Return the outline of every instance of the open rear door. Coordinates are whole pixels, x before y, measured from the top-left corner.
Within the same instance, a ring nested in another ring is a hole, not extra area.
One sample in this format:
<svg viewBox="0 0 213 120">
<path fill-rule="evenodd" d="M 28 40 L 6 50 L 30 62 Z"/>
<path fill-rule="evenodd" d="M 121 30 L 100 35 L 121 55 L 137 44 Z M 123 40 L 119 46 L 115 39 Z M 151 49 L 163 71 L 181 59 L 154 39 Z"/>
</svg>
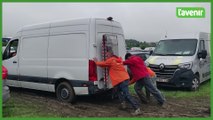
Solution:
<svg viewBox="0 0 213 120">
<path fill-rule="evenodd" d="M 112 48 L 114 54 L 117 55 L 118 55 L 118 40 L 116 35 L 112 35 L 106 34 L 104 36 L 103 34 L 102 45 L 102 53 L 101 51 L 102 60 L 104 60 L 105 62 L 106 58 L 106 52 L 108 52 L 109 48 Z M 104 84 L 104 88 L 108 89 L 113 87 L 112 86 L 111 81 L 109 76 L 109 72 L 108 68 L 104 68 L 103 70 L 102 68 L 102 74 L 103 78 L 102 79 Z"/>
</svg>

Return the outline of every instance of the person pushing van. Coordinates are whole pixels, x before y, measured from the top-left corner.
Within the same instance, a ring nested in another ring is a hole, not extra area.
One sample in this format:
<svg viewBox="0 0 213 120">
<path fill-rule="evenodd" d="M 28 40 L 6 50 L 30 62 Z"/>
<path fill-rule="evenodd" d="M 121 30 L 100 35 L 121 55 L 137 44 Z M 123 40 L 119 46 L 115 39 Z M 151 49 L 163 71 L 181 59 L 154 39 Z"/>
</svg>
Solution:
<svg viewBox="0 0 213 120">
<path fill-rule="evenodd" d="M 146 96 L 143 92 L 142 90 L 140 95 L 141 97 L 140 98 L 143 103 L 146 104 L 150 101 L 150 94 L 149 90 L 145 87 Z M 156 85 L 156 78 L 157 80 L 155 72 L 153 71 L 148 67 L 146 67 L 149 75 L 150 77 L 151 82 L 153 83 L 154 87 L 158 87 Z M 131 78 L 129 82 L 129 85 L 134 84 L 136 82 L 135 79 L 132 78 L 132 73 L 131 75 L 130 79 Z"/>
<path fill-rule="evenodd" d="M 133 77 L 133 78 L 136 82 L 134 86 L 134 88 L 137 94 L 142 101 L 144 100 L 144 97 L 142 92 L 142 88 L 145 86 L 148 91 L 153 94 L 153 95 L 156 99 L 158 101 L 159 105 L 163 106 L 165 101 L 165 99 L 157 88 L 154 86 L 149 77 L 151 76 L 149 74 L 147 68 L 144 63 L 144 62 L 141 58 L 137 56 L 133 56 L 131 53 L 127 53 L 125 56 L 125 61 L 123 63 L 124 65 L 128 65 L 132 73 Z"/>
<path fill-rule="evenodd" d="M 134 109 L 134 113 L 133 111 L 132 115 L 139 115 L 141 112 L 140 107 L 138 101 L 135 100 L 130 94 L 128 89 L 129 77 L 128 73 L 126 71 L 122 62 L 122 59 L 115 55 L 113 53 L 112 49 L 109 49 L 108 53 L 107 51 L 106 54 L 107 58 L 106 61 L 102 61 L 98 62 L 96 57 L 94 60 L 97 66 L 104 67 L 108 67 L 109 69 L 109 75 L 112 82 L 112 86 L 116 88 L 117 89 L 119 98 L 121 102 L 121 104 L 125 103 L 125 101 L 129 102 L 132 106 Z"/>
</svg>

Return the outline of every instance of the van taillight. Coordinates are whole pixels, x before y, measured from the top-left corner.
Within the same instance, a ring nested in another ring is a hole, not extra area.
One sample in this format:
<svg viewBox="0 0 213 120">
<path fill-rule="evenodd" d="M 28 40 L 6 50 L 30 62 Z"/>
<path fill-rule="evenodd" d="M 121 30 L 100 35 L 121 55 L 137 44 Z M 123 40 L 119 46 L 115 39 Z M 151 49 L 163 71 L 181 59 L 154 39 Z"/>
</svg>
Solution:
<svg viewBox="0 0 213 120">
<path fill-rule="evenodd" d="M 93 60 L 89 60 L 89 81 L 97 81 L 97 67 L 94 61 Z"/>
<path fill-rule="evenodd" d="M 3 66 L 2 67 L 2 80 L 6 79 L 7 77 L 8 72 L 6 68 Z"/>
</svg>

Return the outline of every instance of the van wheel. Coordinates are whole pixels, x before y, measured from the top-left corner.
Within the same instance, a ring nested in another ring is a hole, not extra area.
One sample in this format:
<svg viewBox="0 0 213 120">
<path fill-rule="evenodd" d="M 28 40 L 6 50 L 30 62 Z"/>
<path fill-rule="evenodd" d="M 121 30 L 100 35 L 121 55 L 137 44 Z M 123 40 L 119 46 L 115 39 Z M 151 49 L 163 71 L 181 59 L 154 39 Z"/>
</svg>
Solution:
<svg viewBox="0 0 213 120">
<path fill-rule="evenodd" d="M 63 102 L 69 102 L 73 103 L 75 100 L 75 95 L 74 91 L 72 87 L 69 83 L 65 82 L 60 83 L 57 87 L 56 91 L 56 95 L 59 100 Z"/>
<path fill-rule="evenodd" d="M 198 90 L 200 83 L 200 81 L 198 75 L 195 75 L 195 77 L 192 81 L 192 84 L 190 88 L 191 91 L 195 91 Z"/>
</svg>

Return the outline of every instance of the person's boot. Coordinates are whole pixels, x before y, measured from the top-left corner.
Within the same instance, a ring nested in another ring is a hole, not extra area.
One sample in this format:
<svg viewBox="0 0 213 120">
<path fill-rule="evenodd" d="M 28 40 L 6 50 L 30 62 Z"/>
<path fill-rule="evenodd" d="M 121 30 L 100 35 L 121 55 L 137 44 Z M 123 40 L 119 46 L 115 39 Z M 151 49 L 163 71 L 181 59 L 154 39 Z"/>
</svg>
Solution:
<svg viewBox="0 0 213 120">
<path fill-rule="evenodd" d="M 141 92 L 138 93 L 138 95 L 143 105 L 144 104 L 148 104 L 148 101 L 145 94 L 141 91 Z"/>
<path fill-rule="evenodd" d="M 127 107 L 126 103 L 127 102 L 123 101 L 120 106 L 121 109 L 126 109 Z"/>
<path fill-rule="evenodd" d="M 148 104 L 148 99 L 147 101 L 146 97 L 142 96 L 139 96 L 140 100 L 141 100 L 142 104 Z"/>
<path fill-rule="evenodd" d="M 140 109 L 139 107 L 138 109 L 137 109 L 132 113 L 130 113 L 134 116 L 136 116 L 142 114 L 141 110 Z"/>
<path fill-rule="evenodd" d="M 168 107 L 167 103 L 165 102 L 161 103 L 158 103 L 159 106 L 164 109 Z"/>
</svg>

